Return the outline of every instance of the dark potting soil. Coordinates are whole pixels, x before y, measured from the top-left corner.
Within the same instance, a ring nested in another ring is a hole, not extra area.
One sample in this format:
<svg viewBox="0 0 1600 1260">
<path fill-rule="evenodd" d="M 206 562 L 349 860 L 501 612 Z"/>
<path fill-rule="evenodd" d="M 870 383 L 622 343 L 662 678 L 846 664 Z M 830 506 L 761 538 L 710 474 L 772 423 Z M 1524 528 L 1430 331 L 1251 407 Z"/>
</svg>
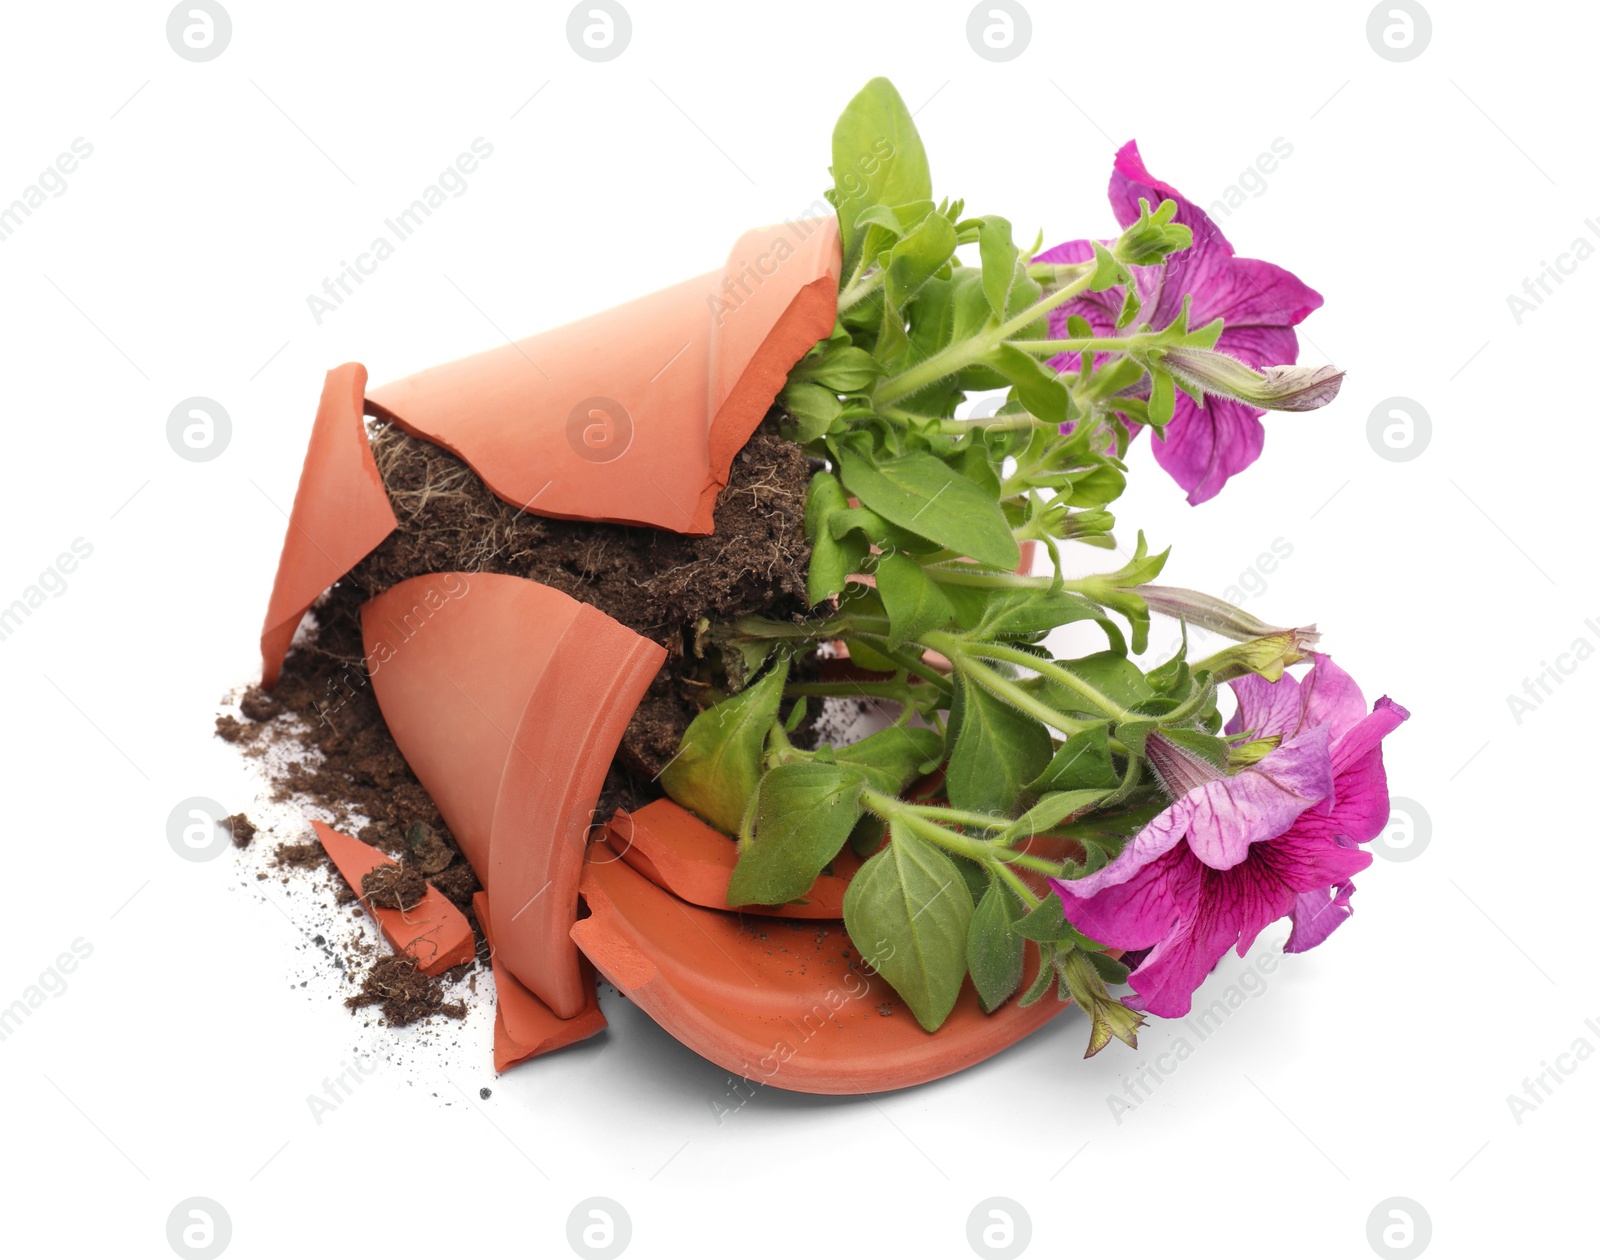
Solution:
<svg viewBox="0 0 1600 1260">
<path fill-rule="evenodd" d="M 809 548 L 804 535 L 804 507 L 812 467 L 800 448 L 778 435 L 775 416 L 765 421 L 734 460 L 728 484 L 717 498 L 714 534 L 696 538 L 653 528 L 540 518 L 495 497 L 461 459 L 386 422 L 370 427 L 373 453 L 400 524 L 343 582 L 365 600 L 412 576 L 449 571 L 505 573 L 538 581 L 586 602 L 667 649 L 669 655 L 622 741 L 618 760 L 635 779 L 652 780 L 675 752 L 683 730 L 696 711 L 697 686 L 683 678 L 696 627 L 704 620 L 721 623 L 754 613 L 782 617 L 804 612 Z M 618 782 L 613 789 L 623 795 L 638 784 Z"/>
<path fill-rule="evenodd" d="M 362 879 L 362 896 L 374 906 L 399 910 L 410 910 L 421 902 L 427 893 L 428 884 L 421 872 L 404 865 L 380 865 L 366 873 Z"/>
</svg>

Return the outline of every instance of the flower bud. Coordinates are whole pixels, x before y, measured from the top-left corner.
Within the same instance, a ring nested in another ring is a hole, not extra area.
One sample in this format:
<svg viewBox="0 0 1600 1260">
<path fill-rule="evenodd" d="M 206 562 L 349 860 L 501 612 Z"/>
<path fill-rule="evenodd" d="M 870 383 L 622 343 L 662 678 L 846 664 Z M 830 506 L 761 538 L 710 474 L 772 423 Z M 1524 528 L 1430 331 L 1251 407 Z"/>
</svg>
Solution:
<svg viewBox="0 0 1600 1260">
<path fill-rule="evenodd" d="M 1118 262 L 1133 266 L 1153 265 L 1162 261 L 1167 255 L 1190 247 L 1193 242 L 1192 230 L 1183 224 L 1172 222 L 1177 210 L 1176 202 L 1167 198 L 1152 212 L 1148 200 L 1139 198 L 1140 215 L 1137 221 L 1129 226 L 1115 244 L 1112 252 Z"/>
<path fill-rule="evenodd" d="M 1306 645 L 1300 637 L 1302 632 L 1290 629 L 1235 644 L 1193 665 L 1192 669 L 1209 671 L 1217 683 L 1227 682 L 1254 673 L 1273 683 L 1281 678 L 1285 668 L 1306 659 Z"/>
<path fill-rule="evenodd" d="M 1318 643 L 1320 636 L 1314 625 L 1291 628 L 1268 624 L 1232 604 L 1210 595 L 1189 589 L 1146 584 L 1139 590 L 1150 610 L 1241 642 L 1288 632 L 1294 635 L 1296 648 L 1308 651 Z"/>
<path fill-rule="evenodd" d="M 1330 366 L 1275 366 L 1258 371 L 1222 352 L 1185 346 L 1167 346 L 1151 354 L 1159 366 L 1189 390 L 1232 399 L 1266 410 L 1300 412 L 1318 409 L 1337 397 L 1344 373 Z"/>
</svg>

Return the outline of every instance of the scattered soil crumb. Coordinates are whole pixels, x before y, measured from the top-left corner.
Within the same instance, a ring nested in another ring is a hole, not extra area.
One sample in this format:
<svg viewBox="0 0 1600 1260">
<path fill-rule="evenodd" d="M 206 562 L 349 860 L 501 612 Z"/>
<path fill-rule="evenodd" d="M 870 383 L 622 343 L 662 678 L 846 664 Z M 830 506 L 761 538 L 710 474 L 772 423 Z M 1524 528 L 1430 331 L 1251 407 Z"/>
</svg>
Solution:
<svg viewBox="0 0 1600 1260">
<path fill-rule="evenodd" d="M 230 831 L 233 843 L 236 847 L 243 848 L 248 846 L 255 836 L 257 828 L 244 812 L 240 812 L 221 819 L 221 825 Z"/>
<path fill-rule="evenodd" d="M 423 974 L 410 958 L 391 954 L 373 964 L 362 980 L 360 992 L 346 999 L 345 1005 L 353 1010 L 378 1005 L 385 1022 L 394 1027 L 403 1027 L 436 1016 L 459 1020 L 466 1016 L 465 1003 L 446 1003 L 443 999 L 443 988 L 440 982 Z"/>
<path fill-rule="evenodd" d="M 249 721 L 258 723 L 268 721 L 277 715 L 279 708 L 277 700 L 258 687 L 249 687 L 239 702 L 240 712 Z"/>
<path fill-rule="evenodd" d="M 309 870 L 330 865 L 323 849 L 316 843 L 283 843 L 277 846 L 274 855 L 274 865 L 288 869 Z"/>
</svg>

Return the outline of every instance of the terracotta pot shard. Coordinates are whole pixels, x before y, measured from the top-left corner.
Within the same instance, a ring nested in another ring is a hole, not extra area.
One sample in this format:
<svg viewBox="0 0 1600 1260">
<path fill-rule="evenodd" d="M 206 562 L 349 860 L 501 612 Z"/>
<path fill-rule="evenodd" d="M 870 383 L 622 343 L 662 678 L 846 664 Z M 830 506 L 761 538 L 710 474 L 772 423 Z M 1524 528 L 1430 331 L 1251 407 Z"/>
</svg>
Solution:
<svg viewBox="0 0 1600 1260">
<path fill-rule="evenodd" d="M 603 1031 L 607 1023 L 600 1010 L 592 969 L 586 965 L 584 969 L 587 997 L 585 1008 L 572 1019 L 561 1020 L 535 995 L 519 982 L 502 963 L 496 948 L 488 895 L 480 891 L 472 899 L 473 910 L 490 948 L 491 964 L 496 990 L 496 1012 L 493 1046 L 494 1067 L 499 1073 L 517 1063 L 576 1043 Z"/>
<path fill-rule="evenodd" d="M 408 910 L 376 906 L 362 897 L 362 904 L 373 917 L 395 951 L 412 957 L 424 974 L 433 976 L 474 959 L 474 940 L 470 924 L 458 908 L 429 883 L 423 900 Z M 388 856 L 360 841 L 336 831 L 319 820 L 312 823 L 318 841 L 346 881 L 360 895 L 364 875 L 378 867 L 395 864 Z"/>
<path fill-rule="evenodd" d="M 361 609 L 364 647 L 377 701 L 400 752 L 433 799 L 486 890 L 498 933 L 498 960 L 561 1019 L 577 1018 L 589 1001 L 577 950 L 570 939 L 587 836 L 606 771 L 627 724 L 666 653 L 593 607 L 549 587 L 509 575 L 447 573 L 411 578 L 367 602 Z"/>
<path fill-rule="evenodd" d="M 731 464 L 782 389 L 789 371 L 835 324 L 840 253 L 836 219 L 828 218 L 755 229 L 739 239 L 722 269 L 558 328 L 415 374 L 367 394 L 373 412 L 463 458 L 498 497 L 537 515 L 644 525 L 690 534 L 712 533 L 714 500 L 727 481 Z"/>
<path fill-rule="evenodd" d="M 340 579 L 398 526 L 368 442 L 363 419 L 363 396 L 367 379 L 366 369 L 359 363 L 348 363 L 327 373 L 299 484 L 297 488 L 260 643 L 263 660 L 263 686 L 275 686 L 285 654 L 306 611 L 327 588 Z"/>
<path fill-rule="evenodd" d="M 803 1093 L 858 1094 L 908 1087 L 960 1071 L 1000 1052 L 1060 1014 L 1066 1006 L 1052 998 L 1022 1008 L 1013 1001 L 985 1016 L 969 981 L 947 1022 L 934 1035 L 925 1032 L 886 982 L 865 969 L 839 922 L 748 919 L 683 903 L 624 862 L 597 860 L 584 866 L 582 893 L 591 915 L 574 923 L 570 934 L 599 971 L 682 1043 L 728 1071 L 754 1082 Z M 1026 975 L 1035 974 L 1039 956 L 1030 944 Z"/>
<path fill-rule="evenodd" d="M 726 897 L 728 884 L 739 855 L 736 843 L 666 797 L 631 812 L 620 809 L 608 824 L 604 837 L 612 852 L 664 890 L 693 905 L 725 911 L 730 909 Z M 780 906 L 739 906 L 738 913 L 791 918 L 841 920 L 844 894 L 861 861 L 847 846 L 833 862 L 831 873 L 820 876 L 802 901 Z M 591 853 L 590 861 L 603 861 L 602 857 Z"/>
</svg>

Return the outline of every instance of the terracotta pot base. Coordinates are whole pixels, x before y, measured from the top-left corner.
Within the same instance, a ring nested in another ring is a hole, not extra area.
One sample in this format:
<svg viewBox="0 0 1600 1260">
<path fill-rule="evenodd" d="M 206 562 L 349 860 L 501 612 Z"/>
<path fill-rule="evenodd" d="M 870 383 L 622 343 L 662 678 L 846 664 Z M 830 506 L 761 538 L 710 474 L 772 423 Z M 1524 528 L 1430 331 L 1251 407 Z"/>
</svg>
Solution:
<svg viewBox="0 0 1600 1260">
<path fill-rule="evenodd" d="M 466 917 L 430 883 L 422 902 L 407 910 L 376 906 L 363 897 L 361 903 L 374 918 L 395 952 L 411 956 L 425 975 L 436 976 L 452 967 L 469 962 L 474 958 L 474 937 Z M 371 870 L 396 863 L 381 852 L 318 821 L 313 821 L 314 832 L 326 853 L 350 886 L 360 895 L 363 877 Z"/>
<path fill-rule="evenodd" d="M 685 904 L 622 861 L 602 859 L 585 865 L 581 890 L 591 913 L 572 927 L 572 937 L 600 972 L 684 1045 L 732 1073 L 756 1082 L 803 1093 L 850 1095 L 903 1088 L 946 1076 L 994 1056 L 1060 1014 L 1065 1006 L 1052 997 L 1025 1008 L 1009 1002 L 993 1015 L 984 1016 L 969 981 L 950 1017 L 935 1035 L 924 1032 L 885 980 L 865 971 L 840 922 L 751 919 Z M 1035 973 L 1039 958 L 1030 945 L 1027 975 Z"/>
<path fill-rule="evenodd" d="M 579 1042 L 604 1030 L 607 1022 L 600 1010 L 592 968 L 583 967 L 588 1001 L 580 1014 L 569 1020 L 558 1019 L 542 1001 L 519 982 L 499 960 L 491 918 L 489 899 L 484 892 L 473 895 L 473 909 L 489 946 L 496 991 L 496 1015 L 494 1028 L 493 1055 L 495 1070 L 500 1073 L 517 1063 Z"/>
</svg>

